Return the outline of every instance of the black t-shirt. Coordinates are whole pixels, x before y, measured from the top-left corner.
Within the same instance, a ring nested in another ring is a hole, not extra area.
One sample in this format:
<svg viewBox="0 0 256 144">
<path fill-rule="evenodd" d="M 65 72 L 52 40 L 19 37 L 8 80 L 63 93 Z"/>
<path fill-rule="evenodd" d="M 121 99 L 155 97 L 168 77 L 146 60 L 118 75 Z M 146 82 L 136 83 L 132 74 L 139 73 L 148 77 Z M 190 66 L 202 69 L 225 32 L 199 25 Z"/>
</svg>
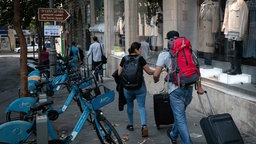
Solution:
<svg viewBox="0 0 256 144">
<path fill-rule="evenodd" d="M 143 71 L 143 67 L 147 64 L 146 60 L 141 56 L 140 55 L 139 62 L 142 67 L 141 70 Z M 125 62 L 125 57 L 123 57 L 120 63 L 120 66 L 123 67 Z M 130 57 L 136 57 L 139 55 L 127 55 Z M 143 72 L 141 73 L 143 74 Z"/>
</svg>

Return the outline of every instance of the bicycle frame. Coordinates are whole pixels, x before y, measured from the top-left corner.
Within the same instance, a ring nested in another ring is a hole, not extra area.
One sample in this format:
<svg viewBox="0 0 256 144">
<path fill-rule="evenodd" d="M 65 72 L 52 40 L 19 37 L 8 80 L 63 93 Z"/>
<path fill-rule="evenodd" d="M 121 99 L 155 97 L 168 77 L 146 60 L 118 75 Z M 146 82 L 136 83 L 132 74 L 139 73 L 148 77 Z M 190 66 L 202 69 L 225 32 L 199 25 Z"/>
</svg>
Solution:
<svg viewBox="0 0 256 144">
<path fill-rule="evenodd" d="M 66 137 L 59 140 L 61 140 L 67 144 L 68 144 L 75 140 L 75 139 L 81 131 L 88 118 L 91 113 L 95 113 L 94 116 L 94 120 L 96 128 L 100 131 L 100 125 L 99 127 L 100 119 L 99 121 L 97 117 L 97 113 L 96 111 L 100 108 L 114 101 L 114 95 L 115 95 L 114 91 L 108 91 L 102 95 L 93 99 L 94 100 L 88 101 L 84 99 L 80 99 L 85 107 L 83 112 L 77 122 L 74 128 L 70 134 Z M 0 125 L 0 142 L 9 143 L 21 143 L 26 141 L 31 135 L 35 129 L 36 125 L 36 120 L 34 119 L 33 123 L 18 120 L 16 121 L 11 121 Z M 56 140 L 59 138 L 58 137 L 50 121 L 50 120 L 47 121 L 48 133 L 52 140 Z M 104 139 L 103 134 L 100 134 L 102 138 L 103 139 Z"/>
<path fill-rule="evenodd" d="M 34 97 L 22 97 L 24 98 L 19 98 L 15 100 L 11 103 L 9 105 L 5 112 L 7 113 L 8 112 L 14 111 L 28 113 L 30 109 L 30 106 L 36 102 L 37 102 L 38 98 Z M 58 91 L 60 89 L 61 85 L 60 85 L 56 87 L 56 85 L 60 83 L 64 83 L 64 81 L 68 79 L 68 74 L 64 73 L 66 74 L 60 75 L 55 77 L 53 81 L 48 85 L 46 86 L 49 87 L 54 87 L 54 92 Z"/>
<path fill-rule="evenodd" d="M 56 111 L 60 114 L 66 111 L 66 110 L 77 93 L 78 98 L 79 97 L 81 97 L 80 94 L 80 89 L 78 88 L 80 88 L 77 84 L 73 84 L 75 85 L 72 85 L 72 89 L 66 100 L 64 104 L 61 108 Z M 84 84 L 81 86 L 86 87 L 87 87 L 91 85 L 92 84 L 92 80 L 91 79 L 89 80 L 85 83 L 81 83 Z"/>
<path fill-rule="evenodd" d="M 92 100 L 90 102 L 80 97 L 80 99 L 79 99 L 84 106 L 83 112 L 77 122 L 74 128 L 70 134 L 65 138 L 61 139 L 62 140 L 66 143 L 68 144 L 75 140 L 75 139 L 81 131 L 88 118 L 91 113 L 94 113 L 94 120 L 96 128 L 100 130 L 99 122 L 100 124 L 100 122 L 97 117 L 97 113 L 96 111 L 100 108 L 114 101 L 114 97 L 115 95 L 114 91 L 109 91 L 100 96 L 95 98 Z M 51 137 L 54 136 L 54 131 L 55 130 L 51 129 L 50 132 Z M 103 135 L 101 133 L 101 137 L 104 139 Z M 52 133 L 53 135 L 51 135 Z"/>
</svg>

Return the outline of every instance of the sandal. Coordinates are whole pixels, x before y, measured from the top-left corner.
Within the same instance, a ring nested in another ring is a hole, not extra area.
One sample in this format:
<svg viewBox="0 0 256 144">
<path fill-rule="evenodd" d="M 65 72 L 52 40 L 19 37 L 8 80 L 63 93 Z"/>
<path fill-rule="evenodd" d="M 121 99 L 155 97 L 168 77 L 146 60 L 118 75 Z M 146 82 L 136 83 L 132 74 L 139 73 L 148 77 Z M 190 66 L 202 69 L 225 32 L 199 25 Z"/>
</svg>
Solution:
<svg viewBox="0 0 256 144">
<path fill-rule="evenodd" d="M 143 125 L 141 130 L 142 132 L 142 137 L 147 137 L 148 135 L 148 129 L 146 125 Z"/>
<path fill-rule="evenodd" d="M 132 131 L 134 131 L 133 125 L 127 125 L 126 129 L 127 127 L 127 130 Z"/>
</svg>

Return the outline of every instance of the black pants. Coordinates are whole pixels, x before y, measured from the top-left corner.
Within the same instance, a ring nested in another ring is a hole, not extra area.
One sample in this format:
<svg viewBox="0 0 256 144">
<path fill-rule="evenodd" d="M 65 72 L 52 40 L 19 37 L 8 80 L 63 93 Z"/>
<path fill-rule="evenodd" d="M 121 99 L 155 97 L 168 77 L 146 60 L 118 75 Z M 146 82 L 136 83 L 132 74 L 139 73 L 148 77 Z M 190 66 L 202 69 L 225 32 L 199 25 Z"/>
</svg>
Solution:
<svg viewBox="0 0 256 144">
<path fill-rule="evenodd" d="M 237 72 L 241 72 L 242 54 L 243 56 L 243 42 L 241 41 L 235 41 L 231 40 L 230 42 L 229 40 L 228 53 L 228 58 L 231 63 L 231 69 L 232 69 Z"/>
<path fill-rule="evenodd" d="M 97 82 L 98 80 L 99 82 L 99 75 L 102 76 L 103 76 L 103 71 L 102 62 L 100 61 L 98 62 L 94 62 L 93 60 L 92 65 L 92 69 L 95 70 L 95 68 L 98 68 L 98 70 L 96 70 L 94 74 Z"/>
</svg>

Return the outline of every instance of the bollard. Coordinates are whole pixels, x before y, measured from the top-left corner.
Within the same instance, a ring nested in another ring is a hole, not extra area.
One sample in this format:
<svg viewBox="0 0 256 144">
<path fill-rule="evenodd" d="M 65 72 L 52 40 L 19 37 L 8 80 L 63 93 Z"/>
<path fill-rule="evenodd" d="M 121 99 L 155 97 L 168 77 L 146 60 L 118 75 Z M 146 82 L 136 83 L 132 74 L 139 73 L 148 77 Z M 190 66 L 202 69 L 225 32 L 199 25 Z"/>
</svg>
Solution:
<svg viewBox="0 0 256 144">
<path fill-rule="evenodd" d="M 48 119 L 46 114 L 38 114 L 36 118 L 36 122 L 37 136 L 37 144 L 47 144 L 48 142 L 48 129 L 47 122 L 48 124 Z M 42 102 L 46 102 L 47 100 L 46 94 L 40 94 L 39 96 L 39 100 L 40 104 Z"/>
<path fill-rule="evenodd" d="M 48 132 L 47 123 L 48 119 L 47 121 L 47 117 L 44 113 L 44 115 L 39 115 L 36 117 L 36 121 L 37 137 L 37 144 L 47 144 L 48 142 Z"/>
</svg>

